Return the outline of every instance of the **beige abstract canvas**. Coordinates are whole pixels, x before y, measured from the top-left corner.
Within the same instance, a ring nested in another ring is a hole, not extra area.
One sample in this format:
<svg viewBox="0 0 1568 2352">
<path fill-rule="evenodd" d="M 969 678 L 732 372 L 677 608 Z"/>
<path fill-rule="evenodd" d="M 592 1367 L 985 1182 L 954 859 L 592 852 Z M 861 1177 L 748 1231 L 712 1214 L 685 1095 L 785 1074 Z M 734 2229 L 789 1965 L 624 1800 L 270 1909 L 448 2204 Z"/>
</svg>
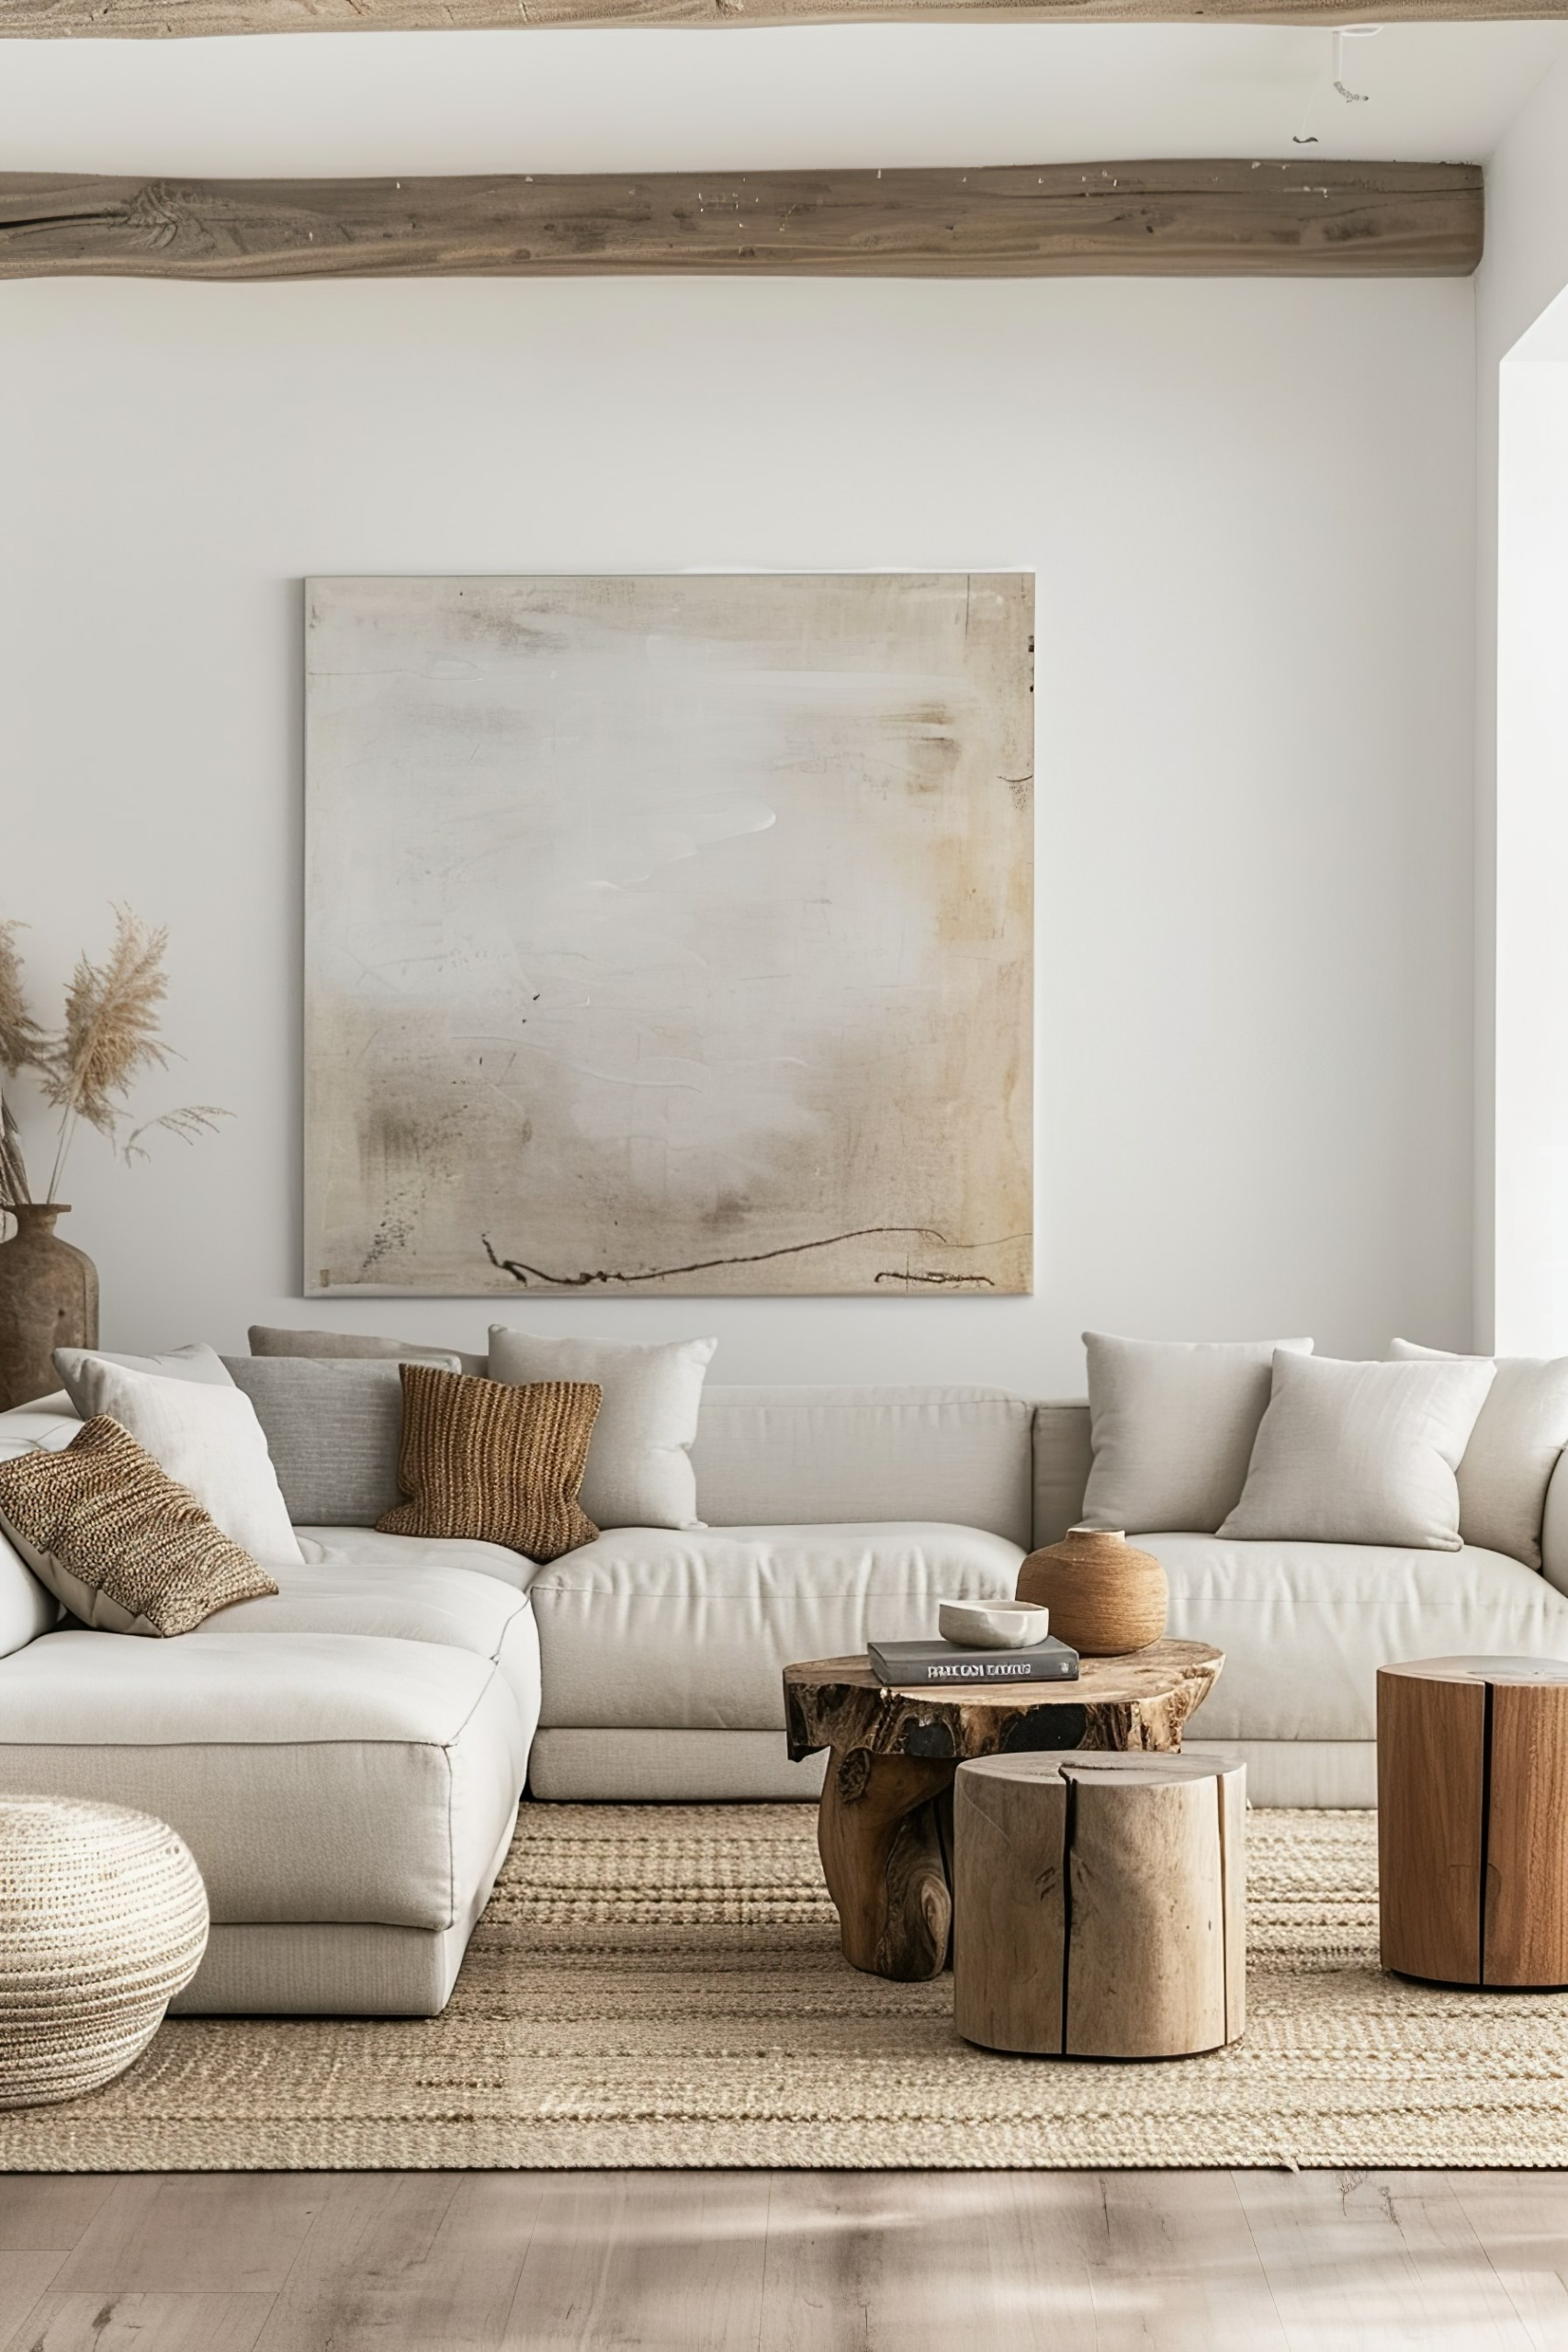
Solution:
<svg viewBox="0 0 1568 2352">
<path fill-rule="evenodd" d="M 326 579 L 307 583 L 308 798 L 305 1287 L 310 1294 L 1004 1294 L 1031 1287 L 1032 577 L 1011 573 Z"/>
</svg>

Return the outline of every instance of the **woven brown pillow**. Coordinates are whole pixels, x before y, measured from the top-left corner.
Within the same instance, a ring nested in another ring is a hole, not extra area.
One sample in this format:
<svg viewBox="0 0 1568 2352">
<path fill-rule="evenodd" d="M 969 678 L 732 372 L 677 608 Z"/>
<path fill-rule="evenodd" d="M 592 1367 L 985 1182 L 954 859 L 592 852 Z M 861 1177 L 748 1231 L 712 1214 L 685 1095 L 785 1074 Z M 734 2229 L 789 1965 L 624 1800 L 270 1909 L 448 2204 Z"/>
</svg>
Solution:
<svg viewBox="0 0 1568 2352">
<path fill-rule="evenodd" d="M 378 1530 L 396 1534 L 493 1542 L 543 1563 L 594 1539 L 598 1531 L 576 1502 L 604 1391 L 597 1384 L 558 1381 L 513 1385 L 405 1361 L 400 1367 L 404 1405 L 398 1481 L 408 1498 L 378 1521 Z"/>
<path fill-rule="evenodd" d="M 62 1452 L 34 1451 L 0 1463 L 0 1521 L 34 1573 L 73 1614 L 96 1630 L 150 1636 L 173 1636 L 187 1632 L 232 1602 L 277 1593 L 277 1583 L 223 1532 L 191 1492 L 175 1480 L 111 1418 L 91 1419 Z"/>
</svg>

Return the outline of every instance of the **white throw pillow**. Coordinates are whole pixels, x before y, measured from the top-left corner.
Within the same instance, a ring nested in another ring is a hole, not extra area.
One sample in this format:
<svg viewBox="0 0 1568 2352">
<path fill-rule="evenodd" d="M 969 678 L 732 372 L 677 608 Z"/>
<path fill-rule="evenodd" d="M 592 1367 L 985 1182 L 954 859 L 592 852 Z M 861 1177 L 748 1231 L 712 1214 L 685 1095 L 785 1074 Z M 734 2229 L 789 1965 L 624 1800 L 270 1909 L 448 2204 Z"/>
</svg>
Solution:
<svg viewBox="0 0 1568 2352">
<path fill-rule="evenodd" d="M 490 1377 L 513 1385 L 548 1380 L 596 1383 L 604 1390 L 579 1499 L 582 1509 L 601 1530 L 639 1526 L 686 1529 L 701 1527 L 689 1449 L 695 1438 L 705 1374 L 717 1344 L 716 1338 L 649 1345 L 581 1338 L 547 1338 L 498 1326 L 490 1327 Z"/>
<path fill-rule="evenodd" d="M 1469 1360 L 1495 1363 L 1496 1374 L 1457 1471 L 1462 1542 L 1504 1553 L 1538 1570 L 1542 1565 L 1541 1535 L 1547 1489 L 1568 1437 L 1568 1359 L 1482 1358 Z M 1396 1338 L 1390 1351 L 1394 1361 L 1462 1360 Z"/>
<path fill-rule="evenodd" d="M 1469 1360 L 1385 1363 L 1323 1359 L 1282 1352 L 1275 1357 L 1270 1400 L 1259 1430 L 1241 1500 L 1218 1531 L 1221 1536 L 1247 1540 L 1299 1541 L 1455 1550 L 1461 1548 L 1457 1469 L 1494 1379 L 1492 1363 Z"/>
<path fill-rule="evenodd" d="M 52 1362 L 76 1410 L 85 1421 L 105 1409 L 98 1401 L 96 1368 L 107 1364 L 137 1371 L 150 1375 L 218 1386 L 231 1386 L 234 1385 L 218 1352 L 206 1343 L 193 1342 L 175 1350 L 151 1356 L 93 1350 L 63 1348 L 53 1351 Z"/>
<path fill-rule="evenodd" d="M 1081 1519 L 1087 1526 L 1134 1533 L 1158 1532 L 1213 1532 L 1241 1497 L 1256 1435 L 1269 1400 L 1273 1360 L 1277 1350 L 1311 1352 L 1312 1339 L 1234 1343 L 1145 1341 L 1085 1332 L 1093 1459 Z"/>
<path fill-rule="evenodd" d="M 95 1370 L 95 1411 L 112 1418 L 176 1481 L 189 1490 L 223 1532 L 262 1566 L 298 1565 L 303 1560 L 259 1421 L 249 1397 L 231 1384 L 221 1386 L 150 1375 L 100 1359 Z"/>
</svg>

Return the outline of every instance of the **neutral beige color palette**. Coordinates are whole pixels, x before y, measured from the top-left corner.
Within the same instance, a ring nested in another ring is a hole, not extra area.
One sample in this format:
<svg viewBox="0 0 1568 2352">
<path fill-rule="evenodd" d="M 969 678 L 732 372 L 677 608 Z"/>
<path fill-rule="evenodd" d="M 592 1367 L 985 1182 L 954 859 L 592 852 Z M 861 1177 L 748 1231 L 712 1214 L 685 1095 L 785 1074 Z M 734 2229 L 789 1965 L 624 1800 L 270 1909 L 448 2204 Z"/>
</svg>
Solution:
<svg viewBox="0 0 1568 2352">
<path fill-rule="evenodd" d="M 86 2101 L 0 2119 L 0 2167 L 43 2170 L 648 2166 L 1117 2167 L 1247 2165 L 1568 2165 L 1568 2004 L 1549 1996 L 1431 1992 L 1378 1970 L 1374 1827 L 1370 1815 L 1253 1814 L 1250 1822 L 1249 2013 L 1243 2041 L 1179 2065 L 1050 2064 L 968 2050 L 953 2033 L 950 1981 L 894 1984 L 845 1966 L 815 1851 L 813 1809 L 532 1806 L 446 2016 L 431 2022 L 172 2020 L 132 2072 Z"/>
<path fill-rule="evenodd" d="M 307 585 L 306 1290 L 444 1295 L 1023 1294 L 1032 1284 L 1032 576 L 1019 571 L 315 579 Z"/>
</svg>

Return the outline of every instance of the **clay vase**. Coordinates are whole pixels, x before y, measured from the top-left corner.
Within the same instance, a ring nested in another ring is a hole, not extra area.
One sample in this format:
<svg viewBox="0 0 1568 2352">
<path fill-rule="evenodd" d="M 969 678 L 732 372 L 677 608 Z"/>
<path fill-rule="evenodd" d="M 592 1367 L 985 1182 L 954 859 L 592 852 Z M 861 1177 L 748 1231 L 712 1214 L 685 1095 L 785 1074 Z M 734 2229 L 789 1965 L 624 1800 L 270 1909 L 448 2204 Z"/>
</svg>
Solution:
<svg viewBox="0 0 1568 2352">
<path fill-rule="evenodd" d="M 1154 1555 L 1129 1544 L 1123 1533 L 1075 1526 L 1059 1544 L 1032 1553 L 1020 1567 L 1016 1598 L 1043 1603 L 1049 1609 L 1052 1634 L 1087 1657 L 1122 1655 L 1145 1648 L 1163 1636 L 1167 1623 L 1168 1581 L 1163 1566 Z"/>
<path fill-rule="evenodd" d="M 69 1204 L 17 1204 L 9 1208 L 18 1228 L 14 1237 L 0 1244 L 0 1410 L 32 1402 L 57 1390 L 61 1385 L 51 1358 L 56 1347 L 96 1347 L 98 1333 L 98 1283 L 96 1267 L 85 1253 L 57 1237 L 52 1228 Z"/>
</svg>

